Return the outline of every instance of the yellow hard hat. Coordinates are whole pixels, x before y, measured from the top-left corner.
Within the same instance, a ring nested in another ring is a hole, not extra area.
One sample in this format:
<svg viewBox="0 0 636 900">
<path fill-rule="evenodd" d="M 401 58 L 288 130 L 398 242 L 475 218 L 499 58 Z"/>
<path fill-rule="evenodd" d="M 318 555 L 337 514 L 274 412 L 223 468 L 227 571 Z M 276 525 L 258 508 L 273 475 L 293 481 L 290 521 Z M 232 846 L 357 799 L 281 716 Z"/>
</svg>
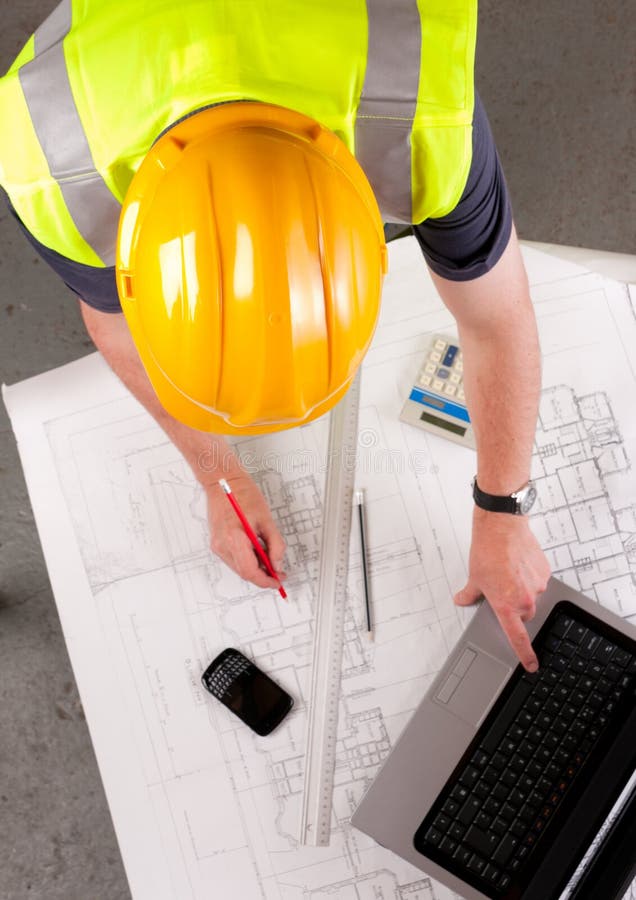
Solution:
<svg viewBox="0 0 636 900">
<path fill-rule="evenodd" d="M 251 435 L 305 424 L 330 409 L 347 390 L 370 343 L 377 320 L 387 255 L 382 223 L 374 194 L 359 164 L 338 137 L 311 118 L 285 108 L 254 102 L 233 102 L 202 110 L 172 127 L 151 148 L 134 177 L 125 198 L 119 225 L 116 274 L 122 308 L 142 361 L 160 402 L 174 418 L 197 430 Z"/>
</svg>

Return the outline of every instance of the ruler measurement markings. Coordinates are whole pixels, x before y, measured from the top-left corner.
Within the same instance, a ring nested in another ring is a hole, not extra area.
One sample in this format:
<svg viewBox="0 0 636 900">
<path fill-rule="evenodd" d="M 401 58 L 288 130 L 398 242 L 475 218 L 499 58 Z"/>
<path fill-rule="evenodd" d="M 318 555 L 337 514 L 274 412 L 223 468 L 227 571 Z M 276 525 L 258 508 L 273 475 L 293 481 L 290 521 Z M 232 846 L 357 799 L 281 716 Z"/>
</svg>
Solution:
<svg viewBox="0 0 636 900">
<path fill-rule="evenodd" d="M 348 392 L 331 412 L 321 547 L 321 557 L 316 602 L 310 700 L 308 716 L 303 804 L 301 817 L 300 842 L 307 845 L 324 846 L 329 844 L 344 631 L 345 601 L 348 571 L 349 541 L 352 514 L 358 410 L 360 386 L 358 373 Z"/>
</svg>

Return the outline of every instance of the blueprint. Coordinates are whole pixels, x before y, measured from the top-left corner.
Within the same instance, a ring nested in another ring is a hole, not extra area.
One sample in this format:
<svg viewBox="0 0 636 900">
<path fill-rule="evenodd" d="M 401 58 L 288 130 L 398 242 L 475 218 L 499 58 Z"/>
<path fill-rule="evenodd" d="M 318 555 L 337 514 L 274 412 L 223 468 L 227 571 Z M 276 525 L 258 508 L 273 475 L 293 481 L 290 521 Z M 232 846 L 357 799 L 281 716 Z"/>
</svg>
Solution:
<svg viewBox="0 0 636 900">
<path fill-rule="evenodd" d="M 381 320 L 363 369 L 356 485 L 365 489 L 368 549 L 373 601 L 374 642 L 367 641 L 359 538 L 352 532 L 330 847 L 299 846 L 306 718 L 328 429 L 326 418 L 294 431 L 234 441 L 234 449 L 262 489 L 285 538 L 288 603 L 241 580 L 209 552 L 205 498 L 192 473 L 161 430 L 96 355 L 3 390 L 17 439 L 56 600 L 134 900 L 209 900 L 223 896 L 254 900 L 452 900 L 458 896 L 349 826 L 349 817 L 472 613 L 452 606 L 452 595 L 465 583 L 471 524 L 470 484 L 476 468 L 474 452 L 401 422 L 398 417 L 432 332 L 456 334 L 453 319 L 437 298 L 414 238 L 392 243 Z M 537 314 L 543 354 L 543 389 L 533 465 L 540 501 L 531 522 L 557 576 L 636 623 L 636 429 L 632 408 L 636 382 L 636 296 L 628 287 L 526 247 L 524 253 Z M 271 736 L 259 739 L 202 689 L 199 675 L 224 646 L 237 646 L 294 696 L 294 710 Z M 198 460 L 201 467 L 215 463 L 211 449 Z"/>
</svg>

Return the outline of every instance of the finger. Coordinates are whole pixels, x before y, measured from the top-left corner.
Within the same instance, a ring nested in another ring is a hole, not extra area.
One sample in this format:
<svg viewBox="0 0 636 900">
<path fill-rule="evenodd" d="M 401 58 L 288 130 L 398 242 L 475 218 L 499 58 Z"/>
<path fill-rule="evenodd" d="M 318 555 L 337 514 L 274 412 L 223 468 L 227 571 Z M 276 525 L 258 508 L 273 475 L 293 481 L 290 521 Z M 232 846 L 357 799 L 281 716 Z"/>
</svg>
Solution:
<svg viewBox="0 0 636 900">
<path fill-rule="evenodd" d="M 552 574 L 551 567 L 547 559 L 544 556 L 543 563 L 540 574 L 541 588 L 541 592 L 544 592 L 547 588 Z"/>
<path fill-rule="evenodd" d="M 527 622 L 533 619 L 536 613 L 536 601 L 535 594 L 529 591 L 525 595 L 518 600 L 514 607 L 520 618 L 523 623 Z"/>
<path fill-rule="evenodd" d="M 506 615 L 501 615 L 495 611 L 502 628 L 521 663 L 528 672 L 535 672 L 538 668 L 538 660 L 531 645 L 530 639 L 526 629 L 519 615 L 513 613 Z"/>
<path fill-rule="evenodd" d="M 459 606 L 468 606 L 473 604 L 482 598 L 482 592 L 469 580 L 463 589 L 458 592 L 454 598 L 454 603 Z"/>
<path fill-rule="evenodd" d="M 244 579 L 264 588 L 279 589 L 278 580 L 267 574 L 259 565 L 260 561 L 248 537 L 244 534 L 237 534 L 232 541 L 232 553 L 234 561 L 234 569 Z"/>
<path fill-rule="evenodd" d="M 528 565 L 524 567 L 527 575 L 526 583 L 532 586 L 531 589 L 535 595 L 535 599 L 546 590 L 551 575 L 551 571 L 547 561 L 543 560 L 537 564 Z"/>
<path fill-rule="evenodd" d="M 283 573 L 279 571 L 282 567 L 283 563 L 283 559 L 286 547 L 285 542 L 276 526 L 271 522 L 267 522 L 261 524 L 258 530 L 259 534 L 265 543 L 265 549 L 275 571 L 282 576 Z"/>
</svg>

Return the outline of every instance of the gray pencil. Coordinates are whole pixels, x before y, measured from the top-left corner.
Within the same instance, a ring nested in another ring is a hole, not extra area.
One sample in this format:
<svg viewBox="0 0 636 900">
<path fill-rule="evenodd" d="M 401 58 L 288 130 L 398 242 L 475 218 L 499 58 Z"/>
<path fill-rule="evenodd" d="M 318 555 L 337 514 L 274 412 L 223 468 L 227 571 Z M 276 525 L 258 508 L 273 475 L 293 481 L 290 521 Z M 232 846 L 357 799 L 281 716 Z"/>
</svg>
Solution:
<svg viewBox="0 0 636 900">
<path fill-rule="evenodd" d="M 362 566 L 364 583 L 367 629 L 369 639 L 373 639 L 373 633 L 371 621 L 370 600 L 370 584 L 368 570 L 364 511 L 364 490 L 357 490 L 355 496 L 356 503 L 358 507 L 361 546 Z"/>
</svg>

